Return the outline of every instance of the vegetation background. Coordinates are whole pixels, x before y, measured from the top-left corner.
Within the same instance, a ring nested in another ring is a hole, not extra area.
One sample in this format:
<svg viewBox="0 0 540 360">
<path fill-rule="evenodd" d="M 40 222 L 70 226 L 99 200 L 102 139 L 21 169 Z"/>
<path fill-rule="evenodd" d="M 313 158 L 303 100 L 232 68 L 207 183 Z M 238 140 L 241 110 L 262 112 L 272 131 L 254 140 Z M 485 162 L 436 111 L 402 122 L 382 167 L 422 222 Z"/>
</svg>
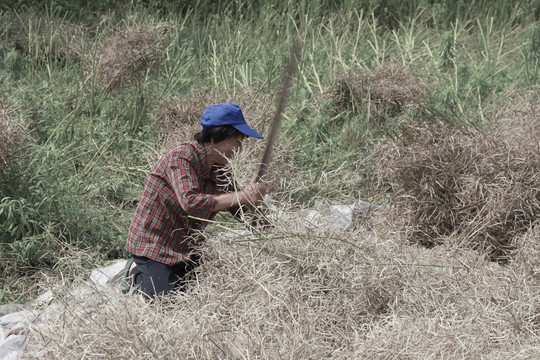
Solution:
<svg viewBox="0 0 540 360">
<path fill-rule="evenodd" d="M 384 226 L 377 227 L 377 236 L 358 232 L 330 235 L 339 245 L 322 241 L 329 234 L 284 222 L 275 224 L 284 232 L 261 243 L 249 238 L 246 243 L 260 250 L 271 248 L 265 268 L 300 257 L 305 262 L 286 278 L 305 295 L 314 294 L 283 317 L 260 317 L 278 323 L 290 315 L 293 319 L 288 339 L 273 338 L 276 347 L 255 354 L 254 338 L 275 333 L 261 330 L 250 338 L 251 322 L 243 323 L 240 299 L 228 303 L 227 325 L 237 330 L 234 338 L 214 332 L 189 349 L 201 357 L 273 357 L 289 353 L 300 357 L 324 354 L 347 358 L 355 354 L 385 357 L 410 335 L 422 340 L 422 329 L 436 329 L 427 350 L 460 357 L 449 329 L 464 331 L 469 340 L 481 333 L 479 345 L 462 351 L 462 356 L 483 354 L 487 347 L 497 357 L 538 355 L 540 331 L 539 251 L 538 216 L 540 212 L 539 73 L 540 61 L 540 4 L 533 0 L 492 0 L 206 1 L 53 1 L 0 1 L 0 266 L 2 273 L 0 303 L 30 301 L 46 284 L 71 281 L 109 260 L 127 256 L 122 247 L 149 168 L 171 144 L 191 139 L 205 106 L 218 101 L 235 101 L 243 107 L 249 122 L 266 135 L 280 88 L 283 69 L 294 41 L 300 39 L 302 49 L 267 183 L 277 206 L 294 212 L 323 204 L 352 203 L 358 198 L 385 205 Z M 222 225 L 209 226 L 209 253 L 220 273 L 207 269 L 207 281 L 198 291 L 199 306 L 226 286 L 251 295 L 249 285 L 221 283 L 222 274 L 244 278 L 243 247 L 221 249 L 220 228 L 237 228 L 224 217 Z M 446 306 L 448 298 L 464 296 L 464 305 L 477 285 L 493 298 L 483 309 L 508 309 L 518 305 L 519 311 L 483 315 L 475 331 L 465 328 L 471 308 L 464 308 L 458 327 L 428 314 L 447 313 L 424 300 L 412 301 L 411 294 L 424 291 L 435 294 L 431 300 Z M 253 174 L 264 143 L 250 140 L 235 167 L 242 184 Z M 478 269 L 463 278 L 461 296 L 437 269 L 442 262 L 451 268 Z M 400 322 L 399 298 L 428 312 Z M 515 286 L 498 284 L 514 302 L 502 300 L 490 282 L 515 276 Z M 274 299 L 281 295 L 256 272 L 250 275 Z M 302 278 L 307 272 L 318 278 L 342 273 L 322 287 Z M 315 308 L 333 315 L 321 329 L 303 315 L 319 319 Z M 341 288 L 355 277 L 366 285 L 353 294 Z M 334 288 L 346 291 L 333 303 L 318 297 Z M 340 323 L 354 303 L 357 325 Z M 420 257 L 432 266 L 423 273 L 414 263 Z M 235 260 L 221 258 L 231 250 Z M 415 318 L 411 329 L 403 325 Z M 312 339 L 325 339 L 315 347 Z M 385 274 L 383 264 L 393 264 Z M 201 335 L 194 326 L 193 339 Z M 340 264 L 332 261 L 340 253 Z"/>
</svg>

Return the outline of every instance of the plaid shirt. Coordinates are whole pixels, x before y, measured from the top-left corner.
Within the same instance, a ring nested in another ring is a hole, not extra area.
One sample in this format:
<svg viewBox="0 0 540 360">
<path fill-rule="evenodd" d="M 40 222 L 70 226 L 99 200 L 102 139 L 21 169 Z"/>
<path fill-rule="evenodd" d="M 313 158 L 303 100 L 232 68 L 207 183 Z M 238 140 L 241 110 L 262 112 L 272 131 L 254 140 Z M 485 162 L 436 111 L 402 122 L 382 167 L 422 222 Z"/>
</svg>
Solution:
<svg viewBox="0 0 540 360">
<path fill-rule="evenodd" d="M 194 245 L 194 238 L 208 223 L 194 218 L 212 220 L 215 215 L 215 196 L 229 191 L 231 180 L 230 175 L 223 171 L 224 167 L 218 167 L 210 168 L 204 146 L 194 141 L 178 145 L 172 149 L 158 161 L 147 177 L 141 200 L 137 207 L 134 218 L 129 229 L 126 250 L 134 255 L 147 257 L 153 260 L 169 265 L 173 265 L 187 259 Z"/>
</svg>

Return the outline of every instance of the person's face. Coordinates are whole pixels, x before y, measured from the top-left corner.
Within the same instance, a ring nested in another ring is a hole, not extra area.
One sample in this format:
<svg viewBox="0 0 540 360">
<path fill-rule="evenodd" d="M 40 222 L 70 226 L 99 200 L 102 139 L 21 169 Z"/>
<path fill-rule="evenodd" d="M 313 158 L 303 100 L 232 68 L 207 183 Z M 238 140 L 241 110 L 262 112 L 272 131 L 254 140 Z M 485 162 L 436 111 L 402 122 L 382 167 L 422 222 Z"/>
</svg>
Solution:
<svg viewBox="0 0 540 360">
<path fill-rule="evenodd" d="M 213 144 L 213 149 L 216 155 L 216 164 L 224 165 L 228 163 L 228 159 L 230 159 L 237 153 L 242 150 L 242 143 L 245 137 L 244 135 L 239 135 L 232 137 Z"/>
</svg>

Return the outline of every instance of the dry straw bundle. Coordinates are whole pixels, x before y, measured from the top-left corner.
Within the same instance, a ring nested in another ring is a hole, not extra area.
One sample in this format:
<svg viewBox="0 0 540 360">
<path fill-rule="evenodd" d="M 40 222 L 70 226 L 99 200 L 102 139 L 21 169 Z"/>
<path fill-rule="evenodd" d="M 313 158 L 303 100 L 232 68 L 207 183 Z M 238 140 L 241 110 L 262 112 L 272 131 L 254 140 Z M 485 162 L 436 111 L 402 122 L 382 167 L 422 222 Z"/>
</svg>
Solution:
<svg viewBox="0 0 540 360">
<path fill-rule="evenodd" d="M 157 65 L 164 49 L 164 28 L 145 26 L 130 24 L 126 24 L 125 28 L 116 31 L 102 41 L 100 45 L 99 54 L 100 58 L 98 72 L 98 81 L 111 91 L 131 83 L 141 80 L 147 71 Z"/>
<path fill-rule="evenodd" d="M 409 227 L 413 240 L 429 246 L 445 241 L 447 236 L 474 248 L 487 252 L 493 260 L 506 261 L 513 247 L 513 237 L 524 233 L 537 222 L 540 212 L 540 135 L 537 130 L 540 125 L 538 114 L 538 97 L 531 96 L 524 108 L 505 111 L 497 122 L 486 129 L 465 129 L 437 122 L 416 123 L 408 126 L 399 140 L 386 149 L 380 171 L 382 181 L 391 184 L 398 192 L 396 203 L 398 211 L 408 215 L 405 225 Z"/>
<path fill-rule="evenodd" d="M 394 234 L 336 232 L 312 225 L 297 213 L 291 213 L 278 222 L 275 233 L 255 236 L 236 231 L 223 233 L 223 223 L 219 235 L 210 235 L 203 250 L 204 260 L 196 281 L 186 291 L 151 305 L 142 302 L 136 294 L 122 295 L 118 290 L 90 287 L 85 290 L 63 290 L 57 292 L 54 306 L 45 310 L 29 332 L 34 341 L 29 344 L 36 358 L 47 359 L 94 357 L 116 358 L 265 359 L 291 358 L 302 359 L 334 358 L 339 359 L 362 358 L 378 359 L 401 358 L 424 359 L 433 357 L 451 359 L 474 358 L 532 358 L 540 353 L 540 289 L 538 283 L 517 263 L 513 266 L 500 266 L 464 248 L 442 246 L 432 249 L 410 246 Z M 532 235 L 538 240 L 538 232 Z"/>
<path fill-rule="evenodd" d="M 160 146 L 159 153 L 163 153 L 173 146 L 179 143 L 193 140 L 193 135 L 201 130 L 201 126 L 200 122 L 202 113 L 206 107 L 213 103 L 219 101 L 210 95 L 209 91 L 202 90 L 198 91 L 193 91 L 187 95 L 173 96 L 158 104 L 156 104 L 152 110 L 151 115 L 159 129 L 160 137 Z"/>
<path fill-rule="evenodd" d="M 367 116 L 375 123 L 381 119 L 394 116 L 404 111 L 407 106 L 421 103 L 426 91 L 427 86 L 423 80 L 409 69 L 400 66 L 390 65 L 384 65 L 372 71 L 367 69 L 351 69 L 336 76 L 333 102 L 340 111 L 345 111 L 351 109 L 357 113 Z"/>
</svg>

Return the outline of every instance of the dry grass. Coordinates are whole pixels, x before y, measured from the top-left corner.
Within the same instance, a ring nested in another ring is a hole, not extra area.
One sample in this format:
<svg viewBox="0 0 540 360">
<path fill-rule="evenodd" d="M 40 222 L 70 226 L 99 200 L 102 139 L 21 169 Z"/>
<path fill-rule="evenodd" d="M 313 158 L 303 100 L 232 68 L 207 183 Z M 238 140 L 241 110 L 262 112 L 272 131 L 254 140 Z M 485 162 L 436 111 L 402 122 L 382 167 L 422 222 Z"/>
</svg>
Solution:
<svg viewBox="0 0 540 360">
<path fill-rule="evenodd" d="M 334 232 L 308 224 L 305 219 L 291 213 L 280 220 L 274 234 L 258 237 L 228 232 L 209 237 L 204 252 L 204 261 L 196 283 L 192 284 L 188 291 L 152 305 L 145 304 L 135 295 L 122 295 L 118 292 L 91 287 L 84 291 L 64 290 L 58 292 L 54 306 L 42 314 L 39 322 L 32 326 L 30 334 L 34 341 L 30 345 L 39 359 L 80 358 L 112 358 L 269 359 L 288 358 L 301 359 L 336 358 L 404 359 L 531 358 L 540 355 L 540 284 L 520 262 L 500 266 L 467 249 L 443 246 L 432 249 L 411 246 L 396 233 Z M 540 233 L 533 231 L 528 235 L 538 243 Z"/>
<path fill-rule="evenodd" d="M 92 357 L 99 358 L 281 359 L 358 358 L 381 359 L 535 359 L 540 355 L 540 228 L 531 224 L 523 231 L 515 231 L 506 248 L 508 262 L 504 265 L 490 261 L 490 256 L 462 244 L 468 232 L 450 231 L 447 235 L 437 234 L 438 247 L 411 246 L 407 232 L 395 231 L 395 224 L 382 220 L 383 213 L 374 218 L 374 226 L 352 231 L 338 231 L 311 221 L 304 211 L 293 212 L 285 202 L 277 202 L 277 210 L 268 213 L 275 226 L 273 233 L 251 235 L 235 224 L 216 223 L 206 228 L 207 240 L 202 251 L 204 260 L 197 277 L 186 292 L 173 295 L 152 305 L 144 303 L 136 294 L 122 295 L 118 289 L 105 289 L 94 286 L 79 288 L 60 283 L 53 306 L 43 311 L 39 319 L 29 330 L 31 358 L 47 359 Z M 535 118 L 515 117 L 510 112 L 500 115 L 506 120 L 488 134 L 455 130 L 445 134 L 450 140 L 425 135 L 421 138 L 442 150 L 449 142 L 460 150 L 456 154 L 467 154 L 467 149 L 476 148 L 474 162 L 478 169 L 492 168 L 490 183 L 477 185 L 486 196 L 496 191 L 489 188 L 496 179 L 497 191 L 503 190 L 501 197 L 509 201 L 504 192 L 509 169 L 522 169 L 501 165 L 488 150 L 494 148 L 508 161 L 520 149 L 531 149 L 531 143 L 523 141 L 534 135 Z M 417 142 L 400 149 L 400 155 L 411 163 L 406 151 L 418 150 L 418 160 L 436 158 L 423 155 Z M 478 220 L 477 235 L 488 228 L 492 215 Z M 505 133 L 509 142 L 502 147 L 495 140 Z M 461 167 L 468 163 L 458 156 L 444 161 L 456 160 Z M 516 123 L 509 120 L 522 121 L 523 130 L 516 132 Z M 442 201 L 435 211 L 444 212 L 447 204 Z M 430 161 L 424 168 L 435 168 L 439 162 Z M 512 124 L 512 133 L 502 124 Z M 436 134 L 437 127 L 426 127 Z M 417 181 L 424 185 L 426 180 L 421 177 Z M 417 231 L 417 224 L 409 223 Z"/>
<path fill-rule="evenodd" d="M 484 130 L 464 129 L 440 123 L 429 122 L 410 125 L 399 140 L 386 149 L 380 168 L 382 182 L 391 183 L 399 195 L 396 199 L 397 212 L 405 215 L 405 225 L 409 230 L 413 240 L 429 246 L 443 242 L 450 236 L 456 241 L 487 253 L 492 260 L 506 261 L 515 245 L 513 239 L 517 236 L 526 232 L 537 220 L 540 213 L 540 146 L 538 106 L 538 96 L 530 95 L 526 100 L 518 101 L 517 94 L 514 102 L 527 105 L 505 110 L 493 125 Z"/>
<path fill-rule="evenodd" d="M 369 117 L 373 123 L 380 122 L 380 119 L 384 119 L 398 115 L 411 105 L 421 103 L 427 89 L 427 84 L 409 69 L 399 66 L 386 64 L 374 70 L 362 69 L 351 69 L 336 76 L 334 83 L 334 90 L 333 103 L 340 112 L 352 110 L 356 113 Z"/>
<path fill-rule="evenodd" d="M 132 83 L 140 80 L 144 77 L 146 72 L 157 66 L 164 49 L 165 44 L 163 40 L 165 33 L 165 28 L 157 26 L 155 27 L 132 24 L 128 21 L 123 28 L 118 30 L 102 40 L 99 47 L 99 56 L 98 79 L 101 84 L 111 91 L 115 90 Z"/>
<path fill-rule="evenodd" d="M 22 108 L 19 104 L 9 102 L 6 98 L 0 96 L 0 171 L 4 166 L 8 164 L 9 160 L 18 155 L 20 149 L 25 142 L 31 141 L 24 116 L 24 112 Z"/>
</svg>

